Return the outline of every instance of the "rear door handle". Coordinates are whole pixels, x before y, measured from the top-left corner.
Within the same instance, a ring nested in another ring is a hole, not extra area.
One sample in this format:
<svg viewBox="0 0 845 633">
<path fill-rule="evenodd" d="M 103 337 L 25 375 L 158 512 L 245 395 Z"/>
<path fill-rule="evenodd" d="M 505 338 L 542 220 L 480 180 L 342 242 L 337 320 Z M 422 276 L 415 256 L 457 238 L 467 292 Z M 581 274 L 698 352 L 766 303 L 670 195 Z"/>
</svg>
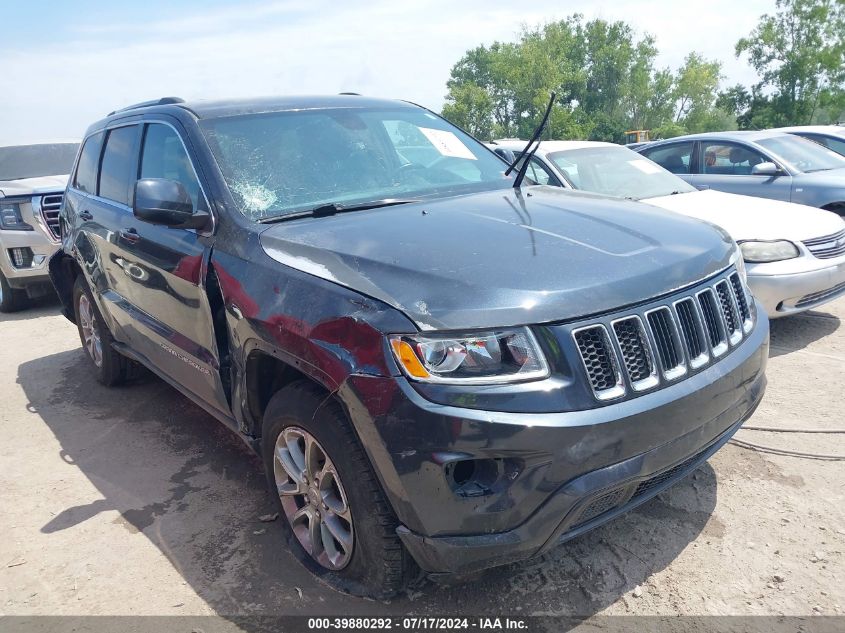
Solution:
<svg viewBox="0 0 845 633">
<path fill-rule="evenodd" d="M 135 228 L 130 228 L 122 229 L 119 233 L 120 238 L 130 243 L 134 243 L 140 240 L 141 236 L 140 235 Z"/>
<path fill-rule="evenodd" d="M 83 211 L 79 213 L 79 218 L 85 221 L 89 221 L 93 219 L 93 215 L 88 211 L 87 210 L 83 210 Z"/>
</svg>

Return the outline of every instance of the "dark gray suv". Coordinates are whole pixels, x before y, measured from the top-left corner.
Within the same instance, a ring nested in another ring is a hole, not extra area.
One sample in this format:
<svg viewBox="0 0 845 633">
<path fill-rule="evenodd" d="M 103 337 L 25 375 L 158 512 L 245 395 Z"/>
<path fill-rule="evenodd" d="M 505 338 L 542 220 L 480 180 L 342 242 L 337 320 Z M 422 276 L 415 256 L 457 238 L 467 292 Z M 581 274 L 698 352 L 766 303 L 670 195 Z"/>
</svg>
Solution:
<svg viewBox="0 0 845 633">
<path fill-rule="evenodd" d="M 457 576 L 530 557 L 628 511 L 684 477 L 723 445 L 757 406 L 764 392 L 769 322 L 747 290 L 737 248 L 726 234 L 707 224 L 636 203 L 536 186 L 520 187 L 497 155 L 435 114 L 409 103 L 352 96 L 185 103 L 170 98 L 117 111 L 90 127 L 73 170 L 61 215 L 62 250 L 49 262 L 53 280 L 100 381 L 111 386 L 127 379 L 140 362 L 223 422 L 263 456 L 269 484 L 286 526 L 290 547 L 307 567 L 339 588 L 359 594 L 389 596 L 417 573 Z"/>
</svg>

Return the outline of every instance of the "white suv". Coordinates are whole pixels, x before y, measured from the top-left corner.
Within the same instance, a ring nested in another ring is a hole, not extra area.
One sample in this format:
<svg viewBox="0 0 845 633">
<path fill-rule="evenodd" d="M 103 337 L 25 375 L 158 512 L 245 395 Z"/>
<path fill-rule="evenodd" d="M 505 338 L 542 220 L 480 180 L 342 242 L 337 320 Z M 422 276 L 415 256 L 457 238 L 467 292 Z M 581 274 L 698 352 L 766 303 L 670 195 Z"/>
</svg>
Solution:
<svg viewBox="0 0 845 633">
<path fill-rule="evenodd" d="M 27 300 L 53 292 L 47 269 L 47 260 L 58 249 L 60 238 L 58 217 L 68 176 L 79 145 L 78 141 L 61 141 L 18 145 L 0 146 L 0 312 L 12 312 L 26 307 Z"/>
</svg>

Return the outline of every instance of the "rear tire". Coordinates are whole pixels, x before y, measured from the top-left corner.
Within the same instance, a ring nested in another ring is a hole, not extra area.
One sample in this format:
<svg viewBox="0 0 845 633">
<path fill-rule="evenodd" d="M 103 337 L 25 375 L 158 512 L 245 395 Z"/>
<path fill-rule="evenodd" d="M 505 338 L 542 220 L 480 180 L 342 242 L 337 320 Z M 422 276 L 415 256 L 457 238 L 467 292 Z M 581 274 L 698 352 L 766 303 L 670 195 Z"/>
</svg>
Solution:
<svg viewBox="0 0 845 633">
<path fill-rule="evenodd" d="M 315 385 L 305 380 L 287 385 L 272 397 L 265 411 L 262 432 L 262 453 L 269 486 L 279 511 L 290 550 L 306 568 L 336 589 L 358 596 L 385 600 L 403 589 L 417 568 L 395 532 L 398 523 L 367 459 L 340 405 Z M 306 452 L 317 466 L 310 471 L 305 459 Z M 309 530 L 313 520 L 318 525 L 314 531 Z M 346 539 L 351 544 L 345 549 L 341 542 Z M 316 503 L 310 499 L 316 491 Z"/>
<path fill-rule="evenodd" d="M 5 276 L 0 271 L 0 312 L 5 313 L 15 312 L 24 309 L 28 304 L 28 298 L 25 290 L 11 288 Z"/>
<path fill-rule="evenodd" d="M 73 294 L 74 307 L 77 325 L 84 352 L 94 368 L 97 381 L 108 387 L 119 385 L 127 380 L 131 361 L 113 349 L 112 344 L 114 340 L 98 309 L 91 292 L 82 275 L 78 275 L 74 283 Z"/>
</svg>

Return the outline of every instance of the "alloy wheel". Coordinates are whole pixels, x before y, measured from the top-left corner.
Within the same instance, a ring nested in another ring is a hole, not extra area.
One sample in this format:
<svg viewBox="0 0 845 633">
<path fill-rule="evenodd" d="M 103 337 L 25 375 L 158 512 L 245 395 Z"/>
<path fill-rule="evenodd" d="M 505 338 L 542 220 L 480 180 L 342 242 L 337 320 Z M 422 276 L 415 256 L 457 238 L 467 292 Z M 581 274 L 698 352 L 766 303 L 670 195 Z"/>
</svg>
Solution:
<svg viewBox="0 0 845 633">
<path fill-rule="evenodd" d="M 80 326 L 83 338 L 83 343 L 89 355 L 96 367 L 101 367 L 103 362 L 102 347 L 100 336 L 96 322 L 93 306 L 86 294 L 81 294 L 79 300 L 79 308 Z"/>
<path fill-rule="evenodd" d="M 274 449 L 274 478 L 283 509 L 295 536 L 304 549 L 317 563 L 329 570 L 339 570 L 345 567 L 351 559 L 354 543 L 353 523 L 347 496 L 335 466 L 319 442 L 306 430 L 294 426 L 283 429 L 276 441 Z"/>
</svg>

